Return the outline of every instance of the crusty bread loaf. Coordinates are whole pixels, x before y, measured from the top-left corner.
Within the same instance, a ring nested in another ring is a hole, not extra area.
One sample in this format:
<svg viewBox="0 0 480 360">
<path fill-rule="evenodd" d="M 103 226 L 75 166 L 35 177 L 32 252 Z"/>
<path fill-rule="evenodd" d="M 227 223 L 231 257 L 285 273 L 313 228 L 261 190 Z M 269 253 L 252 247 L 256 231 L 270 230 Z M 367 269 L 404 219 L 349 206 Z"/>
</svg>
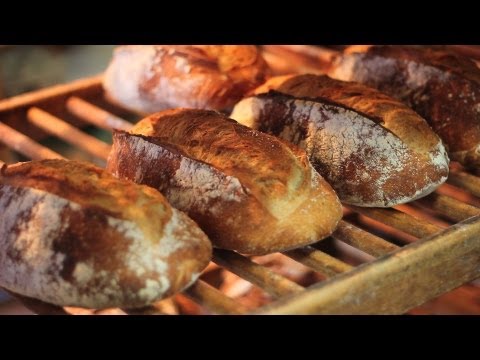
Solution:
<svg viewBox="0 0 480 360">
<path fill-rule="evenodd" d="M 313 243 L 331 234 L 342 216 L 342 210 L 339 200 L 331 188 L 311 166 L 304 152 L 292 145 L 288 145 L 276 138 L 247 128 L 214 111 L 200 110 L 176 109 L 155 114 L 142 120 L 128 133 L 116 132 L 107 167 L 114 175 L 154 187 L 160 190 L 173 206 L 188 213 L 203 228 L 215 246 L 250 254 L 261 254 L 291 249 Z"/>
<path fill-rule="evenodd" d="M 243 124 L 280 137 L 298 145 L 306 150 L 315 168 L 334 188 L 342 201 L 349 204 L 372 207 L 387 207 L 407 202 L 428 194 L 447 179 L 449 162 L 442 143 L 422 118 L 402 103 L 363 85 L 334 80 L 326 76 L 310 75 L 275 77 L 258 89 L 259 93 L 273 89 L 277 90 L 245 99 L 236 105 L 231 117 Z"/>
<path fill-rule="evenodd" d="M 343 80 L 360 82 L 378 89 L 404 102 L 426 119 L 436 133 L 441 137 L 448 149 L 450 157 L 466 166 L 480 166 L 480 70 L 472 60 L 441 50 L 417 47 L 395 46 L 354 46 L 346 49 L 345 54 L 335 61 L 330 71 L 331 76 Z"/>
<path fill-rule="evenodd" d="M 255 46 L 235 45 L 143 45 L 139 46 L 123 46 L 116 49 L 112 60 L 105 74 L 103 85 L 109 98 L 122 106 L 143 114 L 147 114 L 166 109 L 180 107 L 187 107 L 222 110 L 229 109 L 248 92 L 265 81 L 268 72 L 268 68 L 260 53 Z"/>
<path fill-rule="evenodd" d="M 59 160 L 46 160 L 29 162 L 3 168 L 0 175 L 0 286 L 18 294 L 61 306 L 75 306 L 91 308 L 120 307 L 141 307 L 179 291 L 195 281 L 199 274 L 208 264 L 211 257 L 211 244 L 206 236 L 190 218 L 170 206 L 163 196 L 153 189 L 115 178 L 105 171 L 87 163 Z"/>
</svg>

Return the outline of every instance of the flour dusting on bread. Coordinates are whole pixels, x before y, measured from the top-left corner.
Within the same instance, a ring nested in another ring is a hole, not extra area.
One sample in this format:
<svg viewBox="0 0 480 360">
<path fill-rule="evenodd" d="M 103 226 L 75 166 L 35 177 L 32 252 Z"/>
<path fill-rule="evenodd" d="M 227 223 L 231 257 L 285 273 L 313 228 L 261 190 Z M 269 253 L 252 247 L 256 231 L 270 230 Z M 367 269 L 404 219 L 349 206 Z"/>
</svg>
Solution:
<svg viewBox="0 0 480 360">
<path fill-rule="evenodd" d="M 205 234 L 186 215 L 170 207 L 164 198 L 152 189 L 116 179 L 107 173 L 91 165 L 60 160 L 24 163 L 7 169 L 0 175 L 0 286 L 18 294 L 61 306 L 77 306 L 91 308 L 144 306 L 182 289 L 189 284 L 208 263 L 211 255 L 211 246 Z"/>
<path fill-rule="evenodd" d="M 363 113 L 339 104 L 319 98 L 311 100 L 277 93 L 271 93 L 248 98 L 237 104 L 232 114 L 233 118 L 243 124 L 248 124 L 257 129 L 276 135 L 305 149 L 314 166 L 334 187 L 343 202 L 361 206 L 386 207 L 409 201 L 428 194 L 445 181 L 448 173 L 448 157 L 441 141 L 437 138 L 437 144 L 432 147 L 414 147 L 415 143 L 410 140 L 406 141 L 384 126 L 393 122 L 389 117 L 384 125 L 377 119 L 373 119 Z M 414 117 L 408 121 L 419 121 Z M 428 130 L 426 123 L 422 129 Z M 384 102 L 389 99 L 379 98 Z M 387 103 L 390 109 L 394 107 Z M 398 108 L 404 110 L 401 104 Z"/>
</svg>

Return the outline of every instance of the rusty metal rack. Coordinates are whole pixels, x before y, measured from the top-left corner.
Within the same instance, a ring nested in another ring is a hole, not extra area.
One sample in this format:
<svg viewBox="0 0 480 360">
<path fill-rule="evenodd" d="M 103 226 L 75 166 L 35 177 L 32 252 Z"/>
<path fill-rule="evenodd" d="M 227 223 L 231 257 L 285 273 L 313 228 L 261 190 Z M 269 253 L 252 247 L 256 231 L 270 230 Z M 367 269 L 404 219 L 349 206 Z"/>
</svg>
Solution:
<svg viewBox="0 0 480 360">
<path fill-rule="evenodd" d="M 480 178 L 454 164 L 448 182 L 426 198 L 390 209 L 345 207 L 345 216 L 337 230 L 328 241 L 335 242 L 340 248 L 353 250 L 362 255 L 362 264 L 345 260 L 340 251 L 328 254 L 319 244 L 286 252 L 284 255 L 318 272 L 323 280 L 306 288 L 250 258 L 231 251 L 214 250 L 213 263 L 247 280 L 268 294 L 272 300 L 269 304 L 258 308 L 248 308 L 201 279 L 183 293 L 201 306 L 216 314 L 401 314 L 440 295 L 480 277 L 480 207 Z M 100 75 L 71 83 L 48 88 L 0 101 L 0 142 L 28 159 L 65 158 L 65 154 L 54 151 L 41 143 L 48 137 L 55 137 L 89 155 L 94 162 L 103 165 L 111 145 L 86 133 L 83 128 L 87 126 L 108 130 L 114 128 L 127 129 L 141 117 L 114 106 L 104 99 Z M 82 313 L 78 310 L 56 308 L 19 297 L 25 305 L 38 313 Z M 112 310 L 121 313 L 162 313 L 161 307 L 154 304 L 146 310 Z"/>
</svg>

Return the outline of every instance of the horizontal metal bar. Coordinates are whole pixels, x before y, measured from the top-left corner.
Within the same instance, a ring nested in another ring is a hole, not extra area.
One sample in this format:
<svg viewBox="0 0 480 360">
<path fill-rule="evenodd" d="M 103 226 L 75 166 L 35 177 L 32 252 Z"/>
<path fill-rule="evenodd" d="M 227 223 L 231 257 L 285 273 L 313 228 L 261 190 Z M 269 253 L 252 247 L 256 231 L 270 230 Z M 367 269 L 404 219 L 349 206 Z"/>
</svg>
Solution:
<svg viewBox="0 0 480 360">
<path fill-rule="evenodd" d="M 480 215 L 480 209 L 476 207 L 466 204 L 456 199 L 449 196 L 436 193 L 433 193 L 427 197 L 416 201 L 421 204 L 422 204 L 455 221 L 462 221 L 468 218 L 473 216 Z"/>
<path fill-rule="evenodd" d="M 460 171 L 451 171 L 448 178 L 447 183 L 458 187 L 465 190 L 478 197 L 480 197 L 480 179 L 476 176 Z"/>
<path fill-rule="evenodd" d="M 334 276 L 340 273 L 348 271 L 354 267 L 325 253 L 310 246 L 305 247 L 285 252 L 286 255 L 320 273 L 327 278 Z"/>
<path fill-rule="evenodd" d="M 27 113 L 27 117 L 31 123 L 44 130 L 64 140 L 70 144 L 74 145 L 101 159 L 106 160 L 110 151 L 110 146 L 94 137 L 87 134 L 59 118 L 48 113 L 36 107 L 32 107 Z"/>
<path fill-rule="evenodd" d="M 246 313 L 248 309 L 222 293 L 210 285 L 201 280 L 199 280 L 184 292 L 190 297 L 190 298 L 209 309 L 219 314 L 241 314 Z"/>
<path fill-rule="evenodd" d="M 432 236 L 406 246 L 373 262 L 363 265 L 329 280 L 315 285 L 300 293 L 285 297 L 258 310 L 257 313 L 266 314 L 402 314 L 410 309 L 468 282 L 480 277 L 480 217 L 477 216 L 452 226 Z"/>
<path fill-rule="evenodd" d="M 42 102 L 51 100 L 63 95 L 67 96 L 71 94 L 93 89 L 98 90 L 98 93 L 101 93 L 101 83 L 103 78 L 103 74 L 78 80 L 66 84 L 62 84 L 41 89 L 12 97 L 6 99 L 0 100 L 0 113 L 8 112 L 18 108 L 21 108 L 33 106 L 37 106 Z"/>
<path fill-rule="evenodd" d="M 392 227 L 414 236 L 420 238 L 434 234 L 442 230 L 442 228 L 432 224 L 422 219 L 419 219 L 407 214 L 392 208 L 370 208 L 353 206 L 349 205 L 349 208 L 359 213 L 381 222 Z"/>
<path fill-rule="evenodd" d="M 66 105 L 67 109 L 73 114 L 85 121 L 103 129 L 110 131 L 114 129 L 127 131 L 134 125 L 129 122 L 86 101 L 80 98 L 73 96 L 67 100 Z"/>
<path fill-rule="evenodd" d="M 19 132 L 11 127 L 0 122 L 0 142 L 1 142 L 10 148 L 27 157 L 34 160 L 45 159 L 63 159 L 64 157 L 50 149 L 41 145 L 30 138 Z"/>
<path fill-rule="evenodd" d="M 86 99 L 95 98 L 102 98 L 102 87 L 101 83 L 103 75 L 88 78 L 81 79 L 69 83 L 45 88 L 8 98 L 0 100 L 0 122 L 10 126 L 34 140 L 42 139 L 46 136 L 45 132 L 40 130 L 27 121 L 25 121 L 27 110 L 33 106 L 41 108 L 53 114 L 65 114 L 65 100 L 73 94 Z M 80 121 L 72 121 L 73 125 L 77 126 L 81 125 Z"/>
<path fill-rule="evenodd" d="M 357 227 L 343 220 L 339 224 L 336 231 L 331 236 L 335 239 L 344 242 L 375 257 L 378 257 L 394 251 L 399 247 L 383 239 Z"/>
<path fill-rule="evenodd" d="M 255 263 L 249 259 L 241 255 L 231 251 L 226 250 L 214 249 L 213 261 L 223 267 L 237 275 L 258 286 L 272 296 L 278 298 L 288 294 L 303 291 L 303 287 L 263 266 Z"/>
</svg>

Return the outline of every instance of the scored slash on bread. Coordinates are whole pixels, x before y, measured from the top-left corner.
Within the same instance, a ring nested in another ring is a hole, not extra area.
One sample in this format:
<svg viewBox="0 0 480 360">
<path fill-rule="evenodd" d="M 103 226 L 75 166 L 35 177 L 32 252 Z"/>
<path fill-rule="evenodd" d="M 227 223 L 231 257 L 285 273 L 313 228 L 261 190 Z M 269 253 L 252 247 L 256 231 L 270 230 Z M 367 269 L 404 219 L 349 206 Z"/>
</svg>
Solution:
<svg viewBox="0 0 480 360">
<path fill-rule="evenodd" d="M 317 75 L 299 75 L 273 78 L 254 92 L 258 94 L 245 99 L 236 105 L 231 117 L 243 124 L 289 141 L 305 149 L 313 165 L 334 188 L 342 201 L 349 204 L 372 207 L 388 207 L 407 202 L 429 194 L 447 179 L 449 159 L 441 141 L 420 116 L 403 104 L 373 89 L 357 84 L 344 82 Z"/>
<path fill-rule="evenodd" d="M 46 160 L 29 162 L 3 168 L 0 177 L 0 286 L 18 294 L 56 305 L 92 308 L 122 307 L 127 308 L 141 307 L 180 291 L 195 281 L 211 259 L 211 245 L 207 237 L 190 218 L 181 212 L 171 207 L 162 195 L 151 188 L 115 178 L 105 171 L 87 163 L 61 160 Z"/>
<path fill-rule="evenodd" d="M 239 45 L 131 45 L 118 47 L 115 51 L 113 58 L 105 73 L 103 84 L 107 97 L 121 106 L 143 114 L 147 114 L 171 108 L 186 107 L 205 109 L 228 110 L 248 92 L 264 82 L 269 72 L 268 66 L 255 46 Z"/>
<path fill-rule="evenodd" d="M 424 117 L 444 142 L 452 159 L 468 167 L 480 166 L 480 69 L 472 60 L 443 50 L 408 46 L 351 46 L 334 61 L 329 71 L 329 75 L 341 80 L 354 81 L 373 87 L 402 101 Z"/>
<path fill-rule="evenodd" d="M 332 189 L 311 166 L 303 151 L 274 137 L 250 129 L 214 111 L 177 109 L 154 114 L 141 121 L 128 133 L 116 132 L 107 167 L 114 175 L 148 185 L 160 190 L 174 207 L 184 211 L 202 227 L 215 246 L 250 254 L 262 254 L 287 250 L 316 242 L 332 233 L 342 215 L 341 204 Z"/>
</svg>

